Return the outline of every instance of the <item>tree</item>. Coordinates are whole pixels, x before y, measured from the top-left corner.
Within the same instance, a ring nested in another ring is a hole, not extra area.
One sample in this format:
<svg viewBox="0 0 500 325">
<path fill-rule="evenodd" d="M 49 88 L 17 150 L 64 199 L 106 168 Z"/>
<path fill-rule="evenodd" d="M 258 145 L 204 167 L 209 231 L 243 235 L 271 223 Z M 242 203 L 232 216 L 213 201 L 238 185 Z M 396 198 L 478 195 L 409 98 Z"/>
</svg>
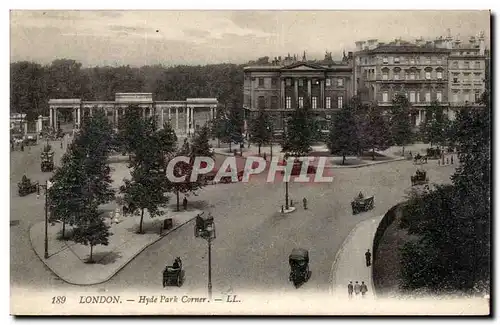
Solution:
<svg viewBox="0 0 500 325">
<path fill-rule="evenodd" d="M 214 157 L 209 142 L 209 129 L 207 125 L 204 125 L 202 128 L 196 131 L 191 144 L 191 156 L 196 157 Z"/>
<path fill-rule="evenodd" d="M 390 141 L 389 131 L 388 124 L 383 114 L 382 110 L 375 106 L 370 106 L 365 113 L 364 118 L 361 122 L 360 130 L 361 148 L 363 149 L 367 149 L 372 151 L 372 160 L 375 160 L 375 149 L 384 150 L 389 147 Z"/>
<path fill-rule="evenodd" d="M 125 152 L 130 154 L 135 153 L 142 143 L 142 139 L 141 138 L 143 130 L 142 129 L 143 125 L 142 116 L 140 112 L 140 108 L 137 106 L 130 106 L 125 110 L 125 114 L 120 117 L 118 125 L 118 132 L 117 136 L 118 142 L 119 147 Z"/>
<path fill-rule="evenodd" d="M 334 116 L 329 135 L 329 139 L 327 144 L 332 154 L 340 155 L 343 157 L 342 161 L 342 165 L 344 165 L 346 155 L 357 153 L 359 142 L 354 113 L 352 107 L 346 106 L 337 113 Z"/>
<path fill-rule="evenodd" d="M 259 110 L 259 111 L 250 122 L 250 141 L 258 145 L 258 153 L 260 157 L 261 151 L 261 146 L 270 142 L 271 138 L 271 122 L 268 114 L 263 110 Z"/>
<path fill-rule="evenodd" d="M 74 230 L 73 235 L 73 240 L 76 242 L 90 247 L 90 254 L 87 263 L 94 263 L 93 258 L 93 248 L 97 245 L 102 245 L 107 246 L 109 243 L 109 235 L 111 237 L 110 226 L 106 224 L 103 217 L 96 204 L 92 204 L 85 209 L 84 218 Z"/>
<path fill-rule="evenodd" d="M 415 289 L 424 288 L 433 292 L 442 292 L 459 291 L 472 293 L 479 287 L 489 291 L 491 250 L 491 138 L 491 110 L 490 103 L 486 101 L 484 109 L 462 109 L 457 116 L 455 139 L 458 145 L 460 164 L 452 178 L 452 185 L 442 186 L 420 197 L 411 197 L 401 221 L 401 227 L 408 229 L 408 233 L 417 236 L 417 240 L 404 245 L 401 264 L 404 288 Z"/>
<path fill-rule="evenodd" d="M 226 112 L 223 108 L 218 108 L 216 114 L 216 116 L 212 123 L 213 124 L 213 128 L 212 128 L 214 137 L 217 137 L 218 143 L 218 147 L 220 147 L 220 142 L 226 143 L 230 143 L 230 134 L 229 121 Z"/>
<path fill-rule="evenodd" d="M 51 180 L 53 186 L 48 189 L 48 195 L 51 214 L 50 215 L 50 222 L 58 220 L 62 222 L 62 238 L 65 238 L 65 228 L 66 224 L 73 225 L 77 220 L 77 214 L 84 210 L 86 204 L 86 200 L 83 196 L 84 191 L 83 187 L 86 182 L 87 178 L 84 172 L 84 167 L 85 154 L 81 147 L 76 143 L 72 143 L 62 158 L 61 162 L 61 166 L 57 168 Z"/>
<path fill-rule="evenodd" d="M 299 157 L 304 156 L 312 150 L 311 145 L 313 133 L 310 126 L 311 125 L 312 115 L 309 108 L 305 104 L 301 107 L 299 107 L 291 113 L 291 117 L 287 120 L 286 133 L 283 140 L 282 150 L 290 156 L 294 156 Z"/>
<path fill-rule="evenodd" d="M 47 93 L 47 86 L 44 77 L 47 73 L 46 69 L 39 64 L 25 61 L 22 61 L 11 64 L 10 69 L 10 78 L 11 82 L 10 95 L 10 103 L 11 109 L 18 113 L 22 113 L 27 114 L 26 119 L 29 121 L 33 121 L 47 109 L 48 98 Z"/>
<path fill-rule="evenodd" d="M 171 123 L 165 122 L 162 129 L 157 132 L 156 135 L 158 138 L 160 148 L 164 155 L 168 155 L 176 151 L 177 149 L 177 143 L 178 139 L 174 130 L 170 124 Z"/>
<path fill-rule="evenodd" d="M 83 147 L 85 157 L 84 164 L 84 173 L 86 176 L 85 188 L 87 192 L 87 201 L 97 204 L 104 204 L 114 199 L 115 195 L 114 191 L 112 187 L 111 170 L 107 161 L 112 147 L 112 127 L 103 111 L 98 109 L 91 117 L 84 117 L 80 134 L 75 141 L 76 145 Z"/>
<path fill-rule="evenodd" d="M 390 124 L 389 124 L 392 141 L 393 143 L 402 147 L 402 154 L 404 157 L 404 152 L 405 146 L 411 143 L 413 136 L 412 127 L 410 119 L 410 103 L 406 97 L 400 94 L 397 94 L 394 99 L 391 109 Z"/>
<path fill-rule="evenodd" d="M 443 112 L 443 108 L 439 104 L 437 101 L 433 101 L 430 106 L 426 108 L 425 118 L 424 122 L 421 126 L 421 134 L 424 141 L 430 143 L 431 147 L 434 144 L 442 145 L 446 143 L 449 125 L 450 124 L 447 117 Z"/>
<path fill-rule="evenodd" d="M 243 110 L 238 104 L 238 100 L 233 100 L 230 107 L 228 117 L 228 126 L 227 124 L 228 129 L 230 150 L 231 150 L 231 143 L 239 144 L 243 142 L 243 127 L 244 123 Z"/>
<path fill-rule="evenodd" d="M 156 132 L 155 120 L 152 117 L 142 121 L 140 129 L 142 133 L 140 138 L 146 141 L 142 146 L 136 148 L 135 157 L 130 166 L 132 170 L 131 174 L 132 178 L 124 180 L 124 184 L 120 188 L 120 192 L 124 194 L 124 200 L 128 207 L 128 212 L 133 214 L 140 210 L 141 216 L 138 233 L 143 233 L 143 221 L 145 209 L 152 218 L 163 214 L 160 209 L 168 204 L 168 196 L 164 195 L 167 190 L 167 181 L 165 172 L 166 160 L 166 156 L 163 150 L 164 146 Z"/>
</svg>

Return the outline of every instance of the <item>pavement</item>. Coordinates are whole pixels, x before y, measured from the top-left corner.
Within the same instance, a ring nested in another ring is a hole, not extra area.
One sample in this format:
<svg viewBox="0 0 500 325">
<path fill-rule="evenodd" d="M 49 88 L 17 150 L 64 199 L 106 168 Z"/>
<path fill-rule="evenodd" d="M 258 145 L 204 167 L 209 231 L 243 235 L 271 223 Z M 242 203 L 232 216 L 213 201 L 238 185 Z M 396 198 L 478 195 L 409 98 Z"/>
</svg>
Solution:
<svg viewBox="0 0 500 325">
<path fill-rule="evenodd" d="M 375 299 L 375 293 L 372 279 L 372 267 L 366 266 L 365 254 L 367 250 L 373 248 L 373 240 L 379 224 L 383 217 L 383 215 L 365 220 L 357 224 L 351 231 L 338 252 L 332 266 L 332 281 L 330 293 L 337 297 L 348 296 L 347 291 L 347 285 L 352 280 L 353 286 L 357 280 L 360 285 L 363 280 L 368 287 L 368 291 L 364 297 L 360 295 L 354 295 L 352 299 Z"/>
<path fill-rule="evenodd" d="M 295 202 L 302 202 L 302 198 L 307 197 L 309 210 L 305 210 L 298 203 L 296 212 L 282 215 L 278 212 L 284 201 L 284 186 L 282 182 L 266 183 L 264 175 L 253 178 L 248 183 L 222 184 L 206 187 L 189 197 L 189 206 L 194 209 L 205 210 L 208 206 L 215 218 L 217 237 L 212 244 L 212 278 L 214 297 L 222 292 L 252 293 L 301 294 L 306 298 L 312 293 L 326 293 L 330 292 L 332 262 L 352 229 L 361 222 L 384 214 L 403 199 L 405 190 L 410 187 L 410 177 L 418 167 L 407 161 L 397 161 L 390 164 L 380 164 L 357 169 L 343 168 L 335 169 L 332 183 L 289 183 L 289 197 Z M 171 263 L 176 256 L 181 256 L 185 273 L 185 282 L 181 288 L 169 287 L 168 292 L 174 294 L 206 293 L 208 270 L 207 242 L 194 236 L 192 227 L 181 227 L 164 238 L 154 243 L 137 256 L 107 282 L 77 288 L 82 292 L 92 293 L 116 290 L 153 290 L 165 293 L 161 285 L 161 273 L 166 263 Z M 30 152 L 15 152 L 11 154 L 11 225 L 11 287 L 45 290 L 67 289 L 73 286 L 61 280 L 50 271 L 31 248 L 29 228 L 43 220 L 43 200 L 36 200 L 36 196 L 17 197 L 16 184 L 24 173 L 35 181 L 50 177 L 51 173 L 40 173 L 39 152 Z M 289 268 L 288 255 L 295 246 L 309 249 L 312 275 L 309 281 L 297 289 L 288 281 Z M 350 200 L 361 191 L 366 195 L 375 195 L 375 208 L 370 212 L 351 215 Z M 431 182 L 449 182 L 449 177 L 456 166 L 437 167 L 437 163 L 430 163 L 422 167 L 427 170 Z M 118 186 L 123 177 L 128 177 L 126 165 L 112 164 L 115 169 L 114 186 Z M 88 254 L 88 247 L 81 253 Z"/>
<path fill-rule="evenodd" d="M 118 223 L 111 224 L 109 217 L 105 220 L 111 227 L 111 234 L 108 246 L 98 245 L 93 248 L 93 259 L 95 263 L 86 263 L 89 257 L 89 246 L 78 244 L 70 240 L 63 240 L 59 239 L 61 232 L 62 224 L 49 225 L 48 236 L 49 258 L 45 260 L 44 255 L 45 222 L 39 222 L 33 225 L 30 230 L 30 238 L 32 246 L 39 257 L 51 271 L 67 283 L 78 285 L 89 285 L 101 283 L 107 281 L 147 247 L 160 240 L 171 232 L 193 220 L 202 211 L 196 210 L 179 212 L 168 212 L 166 217 L 162 217 L 151 219 L 145 213 L 143 225 L 144 234 L 137 234 L 140 216 L 125 217 Z M 169 230 L 161 230 L 163 220 L 167 217 L 173 220 L 173 227 Z M 66 226 L 66 234 L 71 234 L 72 226 Z"/>
</svg>

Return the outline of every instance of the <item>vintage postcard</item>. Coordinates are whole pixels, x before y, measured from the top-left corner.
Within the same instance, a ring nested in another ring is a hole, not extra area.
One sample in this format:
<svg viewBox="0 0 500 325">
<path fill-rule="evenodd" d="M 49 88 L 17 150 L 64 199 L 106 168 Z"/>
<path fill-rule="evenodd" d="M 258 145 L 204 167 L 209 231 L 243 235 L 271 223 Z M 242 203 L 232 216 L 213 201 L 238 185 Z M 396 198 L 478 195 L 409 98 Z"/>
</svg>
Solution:
<svg viewBox="0 0 500 325">
<path fill-rule="evenodd" d="M 491 38 L 490 11 L 98 11 L 12 10 L 10 16 L 10 305 L 11 315 L 490 315 L 491 251 Z"/>
</svg>

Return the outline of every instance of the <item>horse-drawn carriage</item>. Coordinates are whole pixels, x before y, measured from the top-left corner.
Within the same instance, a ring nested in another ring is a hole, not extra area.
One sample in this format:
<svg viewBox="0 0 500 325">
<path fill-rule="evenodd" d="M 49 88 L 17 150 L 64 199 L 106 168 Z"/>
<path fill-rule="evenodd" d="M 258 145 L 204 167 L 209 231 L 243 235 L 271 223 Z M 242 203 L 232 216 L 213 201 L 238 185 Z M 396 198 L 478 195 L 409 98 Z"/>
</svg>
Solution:
<svg viewBox="0 0 500 325">
<path fill-rule="evenodd" d="M 413 163 L 416 164 L 426 164 L 429 157 L 420 155 L 420 153 L 418 153 L 414 156 L 413 161 Z"/>
<path fill-rule="evenodd" d="M 355 197 L 351 204 L 353 215 L 371 210 L 374 208 L 374 196 L 369 197 L 365 198 L 363 194 L 360 192 L 357 197 Z"/>
<path fill-rule="evenodd" d="M 308 250 L 301 248 L 294 248 L 289 256 L 289 263 L 291 270 L 290 269 L 289 281 L 293 282 L 294 286 L 297 287 L 301 284 L 309 280 L 311 273 L 309 269 L 309 257 Z"/>
<path fill-rule="evenodd" d="M 183 281 L 183 277 L 182 262 L 180 258 L 178 257 L 177 256 L 172 266 L 166 266 L 163 272 L 163 279 L 162 283 L 164 288 L 167 286 L 171 285 L 175 285 L 179 287 L 182 285 Z"/>
<path fill-rule="evenodd" d="M 40 182 L 31 182 L 31 180 L 24 175 L 23 176 L 21 180 L 18 184 L 18 192 L 19 196 L 25 196 L 38 191 L 39 183 Z"/>
<path fill-rule="evenodd" d="M 194 233 L 195 237 L 203 237 L 204 233 L 208 231 L 210 227 L 214 230 L 214 219 L 212 215 L 210 214 L 206 214 L 203 212 L 197 216 L 195 220 L 195 222 Z"/>
<path fill-rule="evenodd" d="M 414 176 L 411 176 L 411 185 L 414 186 L 420 185 L 427 184 L 429 180 L 426 174 L 426 172 L 425 170 L 417 169 L 417 170 Z"/>
</svg>

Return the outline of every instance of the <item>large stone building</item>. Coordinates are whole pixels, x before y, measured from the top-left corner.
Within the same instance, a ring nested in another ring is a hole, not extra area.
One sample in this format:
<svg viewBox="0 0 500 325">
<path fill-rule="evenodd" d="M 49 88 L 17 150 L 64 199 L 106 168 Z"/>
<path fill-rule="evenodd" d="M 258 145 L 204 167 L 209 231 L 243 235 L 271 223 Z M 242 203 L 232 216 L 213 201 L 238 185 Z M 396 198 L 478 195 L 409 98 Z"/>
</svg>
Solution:
<svg viewBox="0 0 500 325">
<path fill-rule="evenodd" d="M 399 40 L 386 44 L 374 39 L 356 42 L 356 51 L 354 55 L 354 92 L 362 101 L 375 103 L 380 106 L 390 106 L 394 97 L 398 93 L 405 95 L 412 105 L 412 121 L 416 127 L 423 121 L 425 114 L 425 109 L 432 102 L 437 101 L 442 106 L 449 118 L 453 119 L 456 115 L 456 111 L 460 106 L 476 103 L 485 89 L 485 43 L 484 34 L 482 33 L 477 37 L 471 37 L 468 44 L 462 45 L 460 39 L 455 39 L 450 35 L 438 38 L 433 41 L 424 41 L 421 37 L 412 43 Z"/>
<path fill-rule="evenodd" d="M 76 129 L 80 126 L 82 117 L 86 114 L 92 115 L 93 111 L 97 109 L 104 109 L 109 120 L 116 129 L 120 117 L 125 114 L 125 110 L 130 109 L 140 109 L 143 116 L 156 116 L 158 125 L 161 128 L 166 121 L 170 123 L 178 135 L 192 134 L 196 130 L 212 119 L 216 116 L 216 109 L 218 102 L 216 98 L 189 98 L 184 101 L 154 101 L 152 93 L 117 93 L 115 96 L 115 101 L 83 101 L 80 99 L 49 99 L 50 116 L 49 118 L 51 127 L 60 127 L 59 120 L 64 110 L 70 115 Z"/>
<path fill-rule="evenodd" d="M 398 41 L 391 44 L 379 44 L 375 39 L 367 42 L 356 42 L 357 50 L 354 55 L 355 61 L 354 75 L 355 81 L 355 92 L 362 101 L 373 102 L 380 106 L 390 106 L 395 95 L 399 93 L 405 95 L 412 104 L 412 120 L 414 125 L 419 125 L 423 118 L 423 110 L 434 100 L 444 106 L 448 106 L 448 57 L 450 52 L 448 49 L 425 46 Z"/>
<path fill-rule="evenodd" d="M 271 64 L 260 66 L 249 66 L 244 68 L 244 108 L 247 113 L 247 117 L 261 109 L 270 113 L 275 130 L 282 130 L 284 126 L 284 121 L 291 111 L 304 105 L 309 105 L 317 118 L 323 123 L 323 127 L 327 129 L 327 122 L 331 117 L 332 112 L 342 107 L 352 96 L 352 69 L 349 57 L 344 56 L 342 63 L 336 63 L 332 61 L 328 64 L 308 62 L 304 56 L 302 61 L 293 60 L 289 55 L 284 60 L 276 59 Z"/>
<path fill-rule="evenodd" d="M 453 42 L 453 48 L 448 60 L 449 79 L 449 85 L 450 95 L 449 100 L 451 106 L 477 105 L 481 97 L 485 90 L 486 72 L 486 59 L 484 34 L 481 33 L 478 37 L 470 37 L 468 43 L 464 44 L 458 39 Z"/>
</svg>

